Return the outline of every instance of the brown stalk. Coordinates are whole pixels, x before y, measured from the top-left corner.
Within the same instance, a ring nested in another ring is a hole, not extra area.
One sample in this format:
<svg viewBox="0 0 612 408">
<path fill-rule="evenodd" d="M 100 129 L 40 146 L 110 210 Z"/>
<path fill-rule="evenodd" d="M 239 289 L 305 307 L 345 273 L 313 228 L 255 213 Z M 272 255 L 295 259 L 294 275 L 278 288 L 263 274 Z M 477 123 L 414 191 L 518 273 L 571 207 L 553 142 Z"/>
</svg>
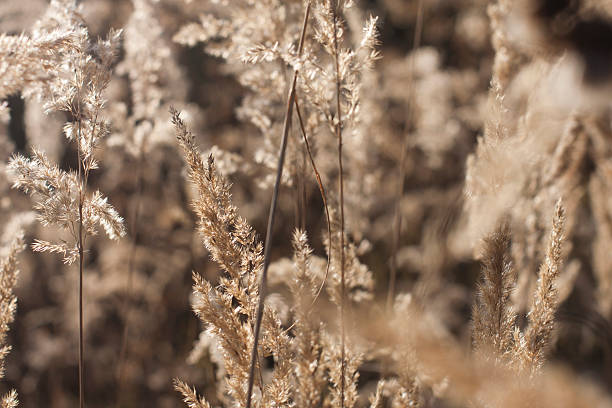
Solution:
<svg viewBox="0 0 612 408">
<path fill-rule="evenodd" d="M 306 179 L 306 152 L 302 150 L 302 161 L 296 175 L 297 176 L 296 185 L 296 227 L 302 230 L 306 230 L 306 210 L 307 202 Z"/>
<path fill-rule="evenodd" d="M 78 124 L 77 141 L 78 170 L 79 190 L 79 204 L 78 237 L 77 244 L 79 255 L 79 408 L 85 408 L 84 383 L 84 334 L 83 289 L 84 267 L 84 244 L 86 237 L 86 232 L 83 228 L 83 210 L 85 195 L 87 188 L 89 172 L 91 168 L 92 160 L 91 156 L 86 162 L 82 157 L 81 150 L 82 122 L 81 101 L 81 89 L 83 85 L 83 80 L 80 76 L 78 82 L 77 105 L 77 112 L 72 114 L 76 119 Z M 98 112 L 96 111 L 91 132 L 94 136 L 98 120 Z M 79 76 L 84 75 L 80 71 Z"/>
<path fill-rule="evenodd" d="M 83 194 L 82 190 L 84 186 L 81 186 L 79 192 L 79 220 L 78 241 L 79 263 L 79 402 L 80 408 L 84 408 L 84 394 L 83 390 L 84 378 L 84 355 L 83 312 L 83 286 L 84 264 L 84 252 L 83 248 L 84 244 L 83 227 Z M 79 165 L 79 180 L 81 175 L 80 164 Z M 80 161 L 80 152 L 79 154 L 79 163 Z"/>
<path fill-rule="evenodd" d="M 310 145 L 307 137 L 303 120 L 299 106 L 297 96 L 295 99 L 295 106 L 300 126 L 301 131 L 309 159 L 314 172 L 319 190 L 323 201 L 327 224 L 328 236 L 328 241 L 331 245 L 332 236 L 331 229 L 331 222 L 326 193 L 324 188 L 320 174 L 314 161 Z M 327 279 L 329 272 L 331 260 L 331 249 L 329 249 L 325 275 L 314 297 L 310 307 L 312 308 L 320 295 Z"/>
<path fill-rule="evenodd" d="M 333 0 L 332 4 L 334 60 L 336 83 L 336 99 L 337 121 L 335 125 L 336 136 L 338 141 L 338 158 L 339 180 L 340 216 L 340 228 L 341 274 L 341 294 L 340 309 L 341 331 L 341 408 L 344 408 L 345 394 L 345 380 L 346 362 L 345 356 L 346 352 L 345 347 L 345 299 L 346 295 L 345 268 L 345 250 L 344 246 L 345 234 L 344 201 L 344 189 L 343 170 L 342 149 L 343 145 L 342 140 L 342 116 L 340 96 L 341 89 L 339 64 L 338 23 L 337 9 L 338 5 L 337 0 Z"/>
<path fill-rule="evenodd" d="M 323 201 L 326 218 L 328 234 L 328 242 L 331 244 L 332 237 L 331 232 L 331 223 L 328 205 L 327 198 L 320 174 L 315 164 L 310 145 L 308 141 L 303 120 L 300 110 L 297 95 L 295 101 L 295 105 L 300 127 L 307 153 L 316 178 L 318 187 Z M 328 277 L 331 263 L 331 249 L 327 255 L 326 271 L 323 279 L 313 298 L 309 307 L 307 313 L 311 311 L 319 297 L 323 289 Z M 296 319 L 288 328 L 283 331 L 287 333 L 295 327 L 298 321 Z"/>
<path fill-rule="evenodd" d="M 395 202 L 393 228 L 394 226 L 391 254 L 390 274 L 386 305 L 387 311 L 391 310 L 394 296 L 396 279 L 398 266 L 397 265 L 397 255 L 401 231 L 401 225 L 402 221 L 401 214 L 401 200 L 403 196 L 405 185 L 404 181 L 406 174 L 406 160 L 409 138 L 405 135 L 402 145 L 398 179 L 397 193 Z M 412 119 L 413 92 L 414 72 L 414 54 L 410 62 L 409 75 L 409 87 L 407 91 L 409 95 L 407 118 L 405 126 L 405 132 L 408 133 L 408 127 Z M 418 0 L 417 17 L 412 48 L 412 51 L 416 50 L 420 44 L 422 31 L 423 17 L 423 8 L 424 0 Z"/>
<path fill-rule="evenodd" d="M 78 167 L 79 191 L 79 207 L 78 244 L 77 242 L 79 257 L 79 358 L 78 362 L 79 378 L 79 407 L 84 408 L 85 404 L 84 397 L 84 344 L 83 321 L 83 286 L 84 264 L 84 247 L 83 218 L 84 190 L 86 189 L 87 181 L 87 173 L 86 169 L 82 169 L 81 145 L 82 125 L 80 101 L 80 95 L 77 95 L 77 109 L 76 116 L 78 124 L 77 143 Z M 83 172 L 86 175 L 83 177 Z"/>
<path fill-rule="evenodd" d="M 267 287 L 267 274 L 270 261 L 271 239 L 283 168 L 289 131 L 295 98 L 295 92 L 298 74 L 297 68 L 294 72 L 291 88 L 289 92 L 286 111 L 276 176 L 270 208 L 268 220 L 264 251 L 263 267 L 259 289 L 259 296 L 255 319 L 254 338 L 251 354 L 247 393 L 246 408 L 251 408 L 252 393 L 254 384 L 255 371 L 257 364 L 257 352 L 263 314 L 264 303 Z M 302 53 L 307 25 L 309 17 L 311 4 L 308 2 L 305 13 L 301 35 L 299 42 L 298 55 Z"/>
</svg>

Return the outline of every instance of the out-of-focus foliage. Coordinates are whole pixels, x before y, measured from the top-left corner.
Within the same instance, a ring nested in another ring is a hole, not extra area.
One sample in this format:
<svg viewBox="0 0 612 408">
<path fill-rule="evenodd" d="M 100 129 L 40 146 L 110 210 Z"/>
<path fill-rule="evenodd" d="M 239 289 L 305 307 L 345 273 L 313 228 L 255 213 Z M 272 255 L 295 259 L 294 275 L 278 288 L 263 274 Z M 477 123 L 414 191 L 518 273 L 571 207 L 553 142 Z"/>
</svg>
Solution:
<svg viewBox="0 0 612 408">
<path fill-rule="evenodd" d="M 5 366 L 0 405 L 13 407 L 18 393 L 21 406 L 73 407 L 77 404 L 78 270 L 51 254 L 34 253 L 30 248 L 61 252 L 68 261 L 75 261 L 74 234 L 79 159 L 92 168 L 86 187 L 90 213 L 85 252 L 85 391 L 89 407 L 180 407 L 182 397 L 192 407 L 240 405 L 244 398 L 264 232 L 288 94 L 294 70 L 298 70 L 297 105 L 328 199 L 332 223 L 329 243 L 325 212 L 295 112 L 272 245 L 272 261 L 255 398 L 260 406 L 339 406 L 341 382 L 338 313 L 340 298 L 340 237 L 336 125 L 342 115 L 348 300 L 345 406 L 444 406 L 611 406 L 603 389 L 612 389 L 612 116 L 611 111 L 612 9 L 607 1 L 485 0 L 340 0 L 340 52 L 334 51 L 332 1 L 314 0 L 303 53 L 297 51 L 306 3 L 300 0 L 83 0 L 0 2 L 0 224 L 6 232 L 0 239 L 3 274 L 0 278 L 0 332 L 5 336 L 15 308 L 11 290 L 19 258 L 18 308 L 2 354 Z M 401 220 L 396 256 L 398 276 L 391 310 L 383 307 L 392 263 L 396 204 Z M 64 136 L 92 135 L 83 145 L 68 142 Z M 341 92 L 339 116 L 336 104 L 336 57 Z M 312 307 L 331 256 L 327 284 Z M 37 192 L 33 201 L 10 185 Z M 15 258 L 24 228 L 26 249 Z M 96 233 L 96 223 L 109 234 L 113 242 Z M 172 117 L 170 105 L 182 112 Z"/>
</svg>

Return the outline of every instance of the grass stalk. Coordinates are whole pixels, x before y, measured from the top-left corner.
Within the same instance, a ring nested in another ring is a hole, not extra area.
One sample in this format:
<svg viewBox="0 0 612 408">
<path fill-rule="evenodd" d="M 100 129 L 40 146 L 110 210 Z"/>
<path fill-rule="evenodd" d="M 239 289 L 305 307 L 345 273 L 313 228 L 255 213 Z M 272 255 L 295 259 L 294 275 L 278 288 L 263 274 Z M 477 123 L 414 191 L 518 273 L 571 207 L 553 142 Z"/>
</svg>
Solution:
<svg viewBox="0 0 612 408">
<path fill-rule="evenodd" d="M 277 171 L 269 213 L 264 249 L 263 269 L 259 287 L 259 298 L 255 317 L 254 338 L 250 362 L 246 404 L 246 408 L 250 408 L 251 404 L 255 373 L 257 364 L 258 346 L 265 298 L 267 287 L 267 274 L 270 261 L 271 239 L 282 175 L 284 164 L 287 143 L 293 109 L 298 72 L 299 71 L 295 70 L 288 98 L 279 157 L 278 162 Z M 309 2 L 306 7 L 301 36 L 299 42 L 298 55 L 301 55 L 304 43 L 306 30 L 309 17 L 311 4 Z"/>
<path fill-rule="evenodd" d="M 79 404 L 80 408 L 84 408 L 84 349 L 83 314 L 83 286 L 84 264 L 84 256 L 83 243 L 84 239 L 83 234 L 83 204 L 82 193 L 80 193 L 79 206 L 79 237 L 78 241 L 79 263 Z"/>
<path fill-rule="evenodd" d="M 342 151 L 343 147 L 342 134 L 341 86 L 340 81 L 339 54 L 338 29 L 338 8 L 337 0 L 333 0 L 332 3 L 334 60 L 336 85 L 336 100 L 337 120 L 335 126 L 336 135 L 338 144 L 339 195 L 340 205 L 340 250 L 341 258 L 340 262 L 341 274 L 341 294 L 340 309 L 341 331 L 341 408 L 344 408 L 345 394 L 346 351 L 345 338 L 345 307 L 346 300 L 345 263 L 345 227 L 344 204 L 344 187 L 343 166 Z"/>
<path fill-rule="evenodd" d="M 407 118 L 405 126 L 404 135 L 402 145 L 398 175 L 397 195 L 395 201 L 391 255 L 389 282 L 386 303 L 387 311 L 391 311 L 394 297 L 398 265 L 397 264 L 397 254 L 399 247 L 402 220 L 401 213 L 401 200 L 404 194 L 405 184 L 407 152 L 409 139 L 407 135 L 412 117 L 412 108 L 414 100 L 413 94 L 414 84 L 414 55 L 412 55 L 409 70 L 409 87 L 407 91 L 409 94 Z M 413 52 L 420 46 L 422 32 L 424 0 L 418 0 L 417 11 L 417 16 L 412 47 Z"/>
<path fill-rule="evenodd" d="M 307 136 L 303 119 L 299 105 L 297 95 L 295 98 L 295 106 L 298 119 L 302 135 L 311 166 L 313 170 L 324 206 L 324 209 L 326 217 L 328 237 L 328 241 L 331 245 L 332 236 L 331 229 L 331 219 L 328 206 L 327 197 L 324 186 L 322 182 L 321 176 L 318 170 L 313 157 L 311 148 Z M 310 307 L 312 308 L 320 295 L 327 279 L 329 272 L 331 261 L 331 249 L 328 254 L 325 276 L 314 297 Z"/>
<path fill-rule="evenodd" d="M 79 256 L 79 299 L 78 303 L 79 311 L 79 357 L 78 361 L 79 381 L 79 407 L 84 408 L 85 404 L 84 389 L 84 336 L 83 323 L 84 319 L 83 312 L 83 288 L 84 266 L 84 248 L 83 213 L 84 197 L 87 181 L 87 173 L 83 166 L 81 152 L 82 124 L 80 101 L 80 94 L 77 98 L 77 109 L 76 116 L 78 124 L 77 143 L 78 165 L 79 195 L 79 204 L 78 237 L 77 244 Z"/>
</svg>

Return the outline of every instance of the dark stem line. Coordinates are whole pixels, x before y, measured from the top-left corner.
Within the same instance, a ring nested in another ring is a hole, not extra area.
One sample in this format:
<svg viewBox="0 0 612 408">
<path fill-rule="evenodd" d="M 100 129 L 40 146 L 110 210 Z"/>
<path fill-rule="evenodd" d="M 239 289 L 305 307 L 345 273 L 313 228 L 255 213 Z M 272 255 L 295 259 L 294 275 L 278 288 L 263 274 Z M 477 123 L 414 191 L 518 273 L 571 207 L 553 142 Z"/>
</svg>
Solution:
<svg viewBox="0 0 612 408">
<path fill-rule="evenodd" d="M 84 344 L 83 321 L 83 282 L 84 268 L 83 231 L 83 206 L 82 199 L 80 199 L 79 206 L 79 242 L 78 246 L 79 254 L 79 394 L 80 408 L 84 408 L 84 392 L 83 388 L 84 384 Z"/>
<path fill-rule="evenodd" d="M 336 100 L 337 122 L 335 125 L 336 135 L 338 143 L 338 159 L 339 181 L 340 217 L 340 243 L 341 263 L 340 267 L 341 271 L 341 295 L 340 306 L 341 340 L 341 408 L 344 408 L 345 396 L 346 351 L 345 342 L 345 307 L 346 299 L 345 262 L 345 226 L 344 203 L 344 187 L 342 151 L 343 147 L 342 136 L 342 127 L 341 92 L 339 58 L 338 27 L 338 4 L 336 0 L 332 1 L 334 61 L 336 81 Z"/>
<path fill-rule="evenodd" d="M 306 213 L 308 196 L 306 186 L 306 152 L 302 151 L 302 160 L 301 167 L 299 175 L 299 183 L 300 187 L 299 190 L 301 205 L 300 221 L 300 230 L 306 230 L 307 220 L 307 215 Z"/>
<path fill-rule="evenodd" d="M 310 307 L 312 308 L 320 295 L 329 275 L 331 260 L 331 243 L 332 239 L 331 224 L 331 219 L 328 206 L 327 197 L 320 174 L 317 168 L 313 157 L 312 152 L 306 133 L 303 119 L 299 105 L 297 95 L 295 101 L 295 106 L 304 142 L 311 166 L 315 174 L 317 183 L 322 199 L 324 205 L 324 209 L 326 217 L 328 237 L 328 241 L 330 248 L 328 251 L 326 270 L 324 277 L 314 297 Z"/>
<path fill-rule="evenodd" d="M 264 250 L 263 268 L 259 288 L 259 296 L 255 319 L 254 338 L 250 362 L 246 404 L 246 408 L 250 408 L 251 404 L 255 373 L 257 364 L 257 359 L 259 339 L 265 299 L 267 287 L 267 274 L 270 261 L 271 241 L 272 233 L 283 170 L 287 143 L 292 114 L 293 110 L 298 73 L 297 68 L 294 72 L 291 88 L 289 92 L 280 150 L 277 171 L 269 213 Z M 298 51 L 298 56 L 302 53 L 307 25 L 311 6 L 309 1 L 306 8 Z"/>
<path fill-rule="evenodd" d="M 84 319 L 83 314 L 83 287 L 84 265 L 84 248 L 83 225 L 83 215 L 84 193 L 87 182 L 87 172 L 83 178 L 84 168 L 82 171 L 81 139 L 82 135 L 82 123 L 80 101 L 80 85 L 79 87 L 79 94 L 77 97 L 77 121 L 78 125 L 77 140 L 78 169 L 79 191 L 79 217 L 78 240 L 79 264 L 79 357 L 78 363 L 79 379 L 79 407 L 84 408 L 85 404 L 84 393 L 84 338 L 83 323 Z"/>
<path fill-rule="evenodd" d="M 295 194 L 295 228 L 301 230 L 305 230 L 305 221 L 306 217 L 305 212 L 306 193 L 305 182 L 305 175 L 306 153 L 302 151 L 302 162 L 298 167 L 296 171 Z"/>
<path fill-rule="evenodd" d="M 323 201 L 326 218 L 328 234 L 328 241 L 330 246 L 330 250 L 327 251 L 327 262 L 325 275 L 314 296 L 309 307 L 306 312 L 308 314 L 314 307 L 323 289 L 328 277 L 331 263 L 331 244 L 332 239 L 331 226 L 331 219 L 327 201 L 327 197 L 320 174 L 315 164 L 311 148 L 306 133 L 302 115 L 299 106 L 297 94 L 295 100 L 295 107 L 301 131 L 309 159 L 316 178 L 318 187 Z M 299 321 L 296 320 L 287 328 L 283 331 L 287 333 L 292 330 Z"/>
<path fill-rule="evenodd" d="M 413 92 L 414 72 L 414 50 L 419 47 L 421 39 L 423 19 L 423 6 L 424 0 L 418 0 L 417 17 L 412 48 L 412 56 L 409 69 L 409 86 L 407 90 L 409 96 L 407 118 L 405 126 L 400 159 L 397 190 L 394 210 L 393 233 L 391 252 L 390 275 L 386 303 L 387 312 L 391 311 L 395 290 L 398 265 L 397 264 L 397 254 L 399 247 L 399 243 L 401 232 L 401 225 L 402 221 L 401 212 L 401 200 L 404 194 L 405 184 L 404 180 L 406 175 L 406 161 L 409 139 L 407 136 L 409 125 L 412 119 Z"/>
</svg>

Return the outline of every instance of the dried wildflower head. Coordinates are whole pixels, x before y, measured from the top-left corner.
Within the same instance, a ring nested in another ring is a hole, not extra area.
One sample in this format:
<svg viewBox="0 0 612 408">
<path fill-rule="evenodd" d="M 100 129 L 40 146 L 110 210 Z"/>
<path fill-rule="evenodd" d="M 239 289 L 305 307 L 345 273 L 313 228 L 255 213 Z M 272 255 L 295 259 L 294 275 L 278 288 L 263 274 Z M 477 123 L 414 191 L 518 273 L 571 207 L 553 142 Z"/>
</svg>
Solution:
<svg viewBox="0 0 612 408">
<path fill-rule="evenodd" d="M 76 173 L 62 170 L 56 165 L 51 163 L 44 153 L 33 149 L 33 158 L 27 158 L 21 155 L 17 155 L 12 158 L 7 169 L 13 181 L 13 187 L 18 188 L 31 195 L 35 201 L 34 207 L 37 213 L 38 218 L 43 225 L 56 225 L 69 233 L 72 238 L 72 243 L 64 241 L 53 243 L 36 239 L 33 245 L 34 251 L 58 253 L 63 255 L 65 263 L 72 263 L 78 258 L 77 241 L 78 224 L 80 219 L 79 210 L 79 204 L 81 184 Z M 125 234 L 123 220 L 98 190 L 90 197 L 86 197 L 82 203 L 82 221 L 84 230 L 87 235 L 96 235 L 98 226 L 103 228 L 110 239 L 117 239 Z"/>
<path fill-rule="evenodd" d="M 565 211 L 561 201 L 558 201 L 553 218 L 545 259 L 540 268 L 537 285 L 528 319 L 529 323 L 526 329 L 524 338 L 517 349 L 520 354 L 522 366 L 529 368 L 533 372 L 537 372 L 543 365 L 546 353 L 551 342 L 552 333 L 555 325 L 555 314 L 559 305 L 557 283 L 561 270 L 563 259 L 563 252 L 562 247 L 565 240 Z"/>
<path fill-rule="evenodd" d="M 66 80 L 65 75 L 70 73 L 69 66 L 72 59 L 86 43 L 86 31 L 76 13 L 76 2 L 72 0 L 52 0 L 45 14 L 35 25 L 30 35 L 11 36 L 4 34 L 0 34 L 0 58 L 3 74 L 0 83 L 0 97 L 4 98 L 20 91 L 26 97 L 35 96 L 44 101 L 46 105 L 51 105 L 55 95 L 62 93 Z"/>
<path fill-rule="evenodd" d="M 263 248 L 249 224 L 237 214 L 237 210 L 232 203 L 228 183 L 216 170 L 213 157 L 209 156 L 205 163 L 195 144 L 195 137 L 187 128 L 176 110 L 171 112 L 178 141 L 183 149 L 189 169 L 189 177 L 199 192 L 193 206 L 198 218 L 198 229 L 205 246 L 224 273 L 219 279 L 219 284 L 215 287 L 194 272 L 194 310 L 205 325 L 208 333 L 212 336 L 223 357 L 224 370 L 227 374 L 226 381 L 219 390 L 221 399 L 229 397 L 237 404 L 242 404 L 247 398 L 247 384 L 250 368 L 250 353 L 254 340 L 253 325 L 259 290 L 258 285 L 263 263 Z M 258 384 L 262 406 L 287 404 L 289 399 L 291 362 L 289 337 L 281 327 L 280 320 L 271 308 L 265 308 L 262 324 L 263 332 L 260 355 L 273 355 L 276 362 L 271 374 L 272 380 L 268 385 Z"/>
<path fill-rule="evenodd" d="M 513 331 L 515 323 L 516 315 L 512 308 L 510 296 L 515 286 L 516 276 L 512 265 L 510 251 L 510 241 L 511 237 L 509 227 L 503 223 L 498 229 L 484 240 L 482 260 L 483 264 L 482 271 L 482 280 L 478 288 L 478 296 L 472 311 L 473 326 L 472 335 L 475 349 L 486 355 L 490 353 L 499 359 L 506 358 L 512 347 Z"/>
<path fill-rule="evenodd" d="M 94 43 L 89 43 L 87 31 L 79 17 L 75 3 L 68 0 L 53 0 L 44 19 L 39 22 L 36 29 L 44 32 L 58 29 L 57 24 L 65 24 L 68 37 L 73 38 L 78 32 L 78 37 L 63 48 L 48 50 L 50 54 L 59 59 L 57 69 L 66 71 L 56 72 L 53 81 L 47 83 L 48 88 L 40 97 L 44 99 L 46 110 L 68 111 L 73 117 L 64 127 L 65 136 L 76 143 L 78 154 L 78 171 L 64 171 L 51 162 L 43 152 L 34 148 L 31 159 L 18 154 L 9 161 L 8 170 L 13 182 L 13 187 L 22 189 L 36 200 L 34 205 L 42 225 L 58 225 L 70 235 L 72 242 L 62 241 L 53 243 L 37 240 L 32 247 L 37 251 L 46 251 L 62 254 L 66 263 L 73 263 L 82 249 L 82 235 L 96 235 L 98 226 L 102 227 L 111 239 L 117 239 L 125 234 L 123 220 L 116 211 L 98 191 L 87 197 L 87 181 L 90 171 L 99 167 L 94 153 L 100 142 L 109 132 L 109 125 L 102 114 L 105 103 L 103 93 L 110 80 L 112 66 L 121 35 L 121 31 L 111 31 L 106 39 L 101 39 Z"/>
</svg>

